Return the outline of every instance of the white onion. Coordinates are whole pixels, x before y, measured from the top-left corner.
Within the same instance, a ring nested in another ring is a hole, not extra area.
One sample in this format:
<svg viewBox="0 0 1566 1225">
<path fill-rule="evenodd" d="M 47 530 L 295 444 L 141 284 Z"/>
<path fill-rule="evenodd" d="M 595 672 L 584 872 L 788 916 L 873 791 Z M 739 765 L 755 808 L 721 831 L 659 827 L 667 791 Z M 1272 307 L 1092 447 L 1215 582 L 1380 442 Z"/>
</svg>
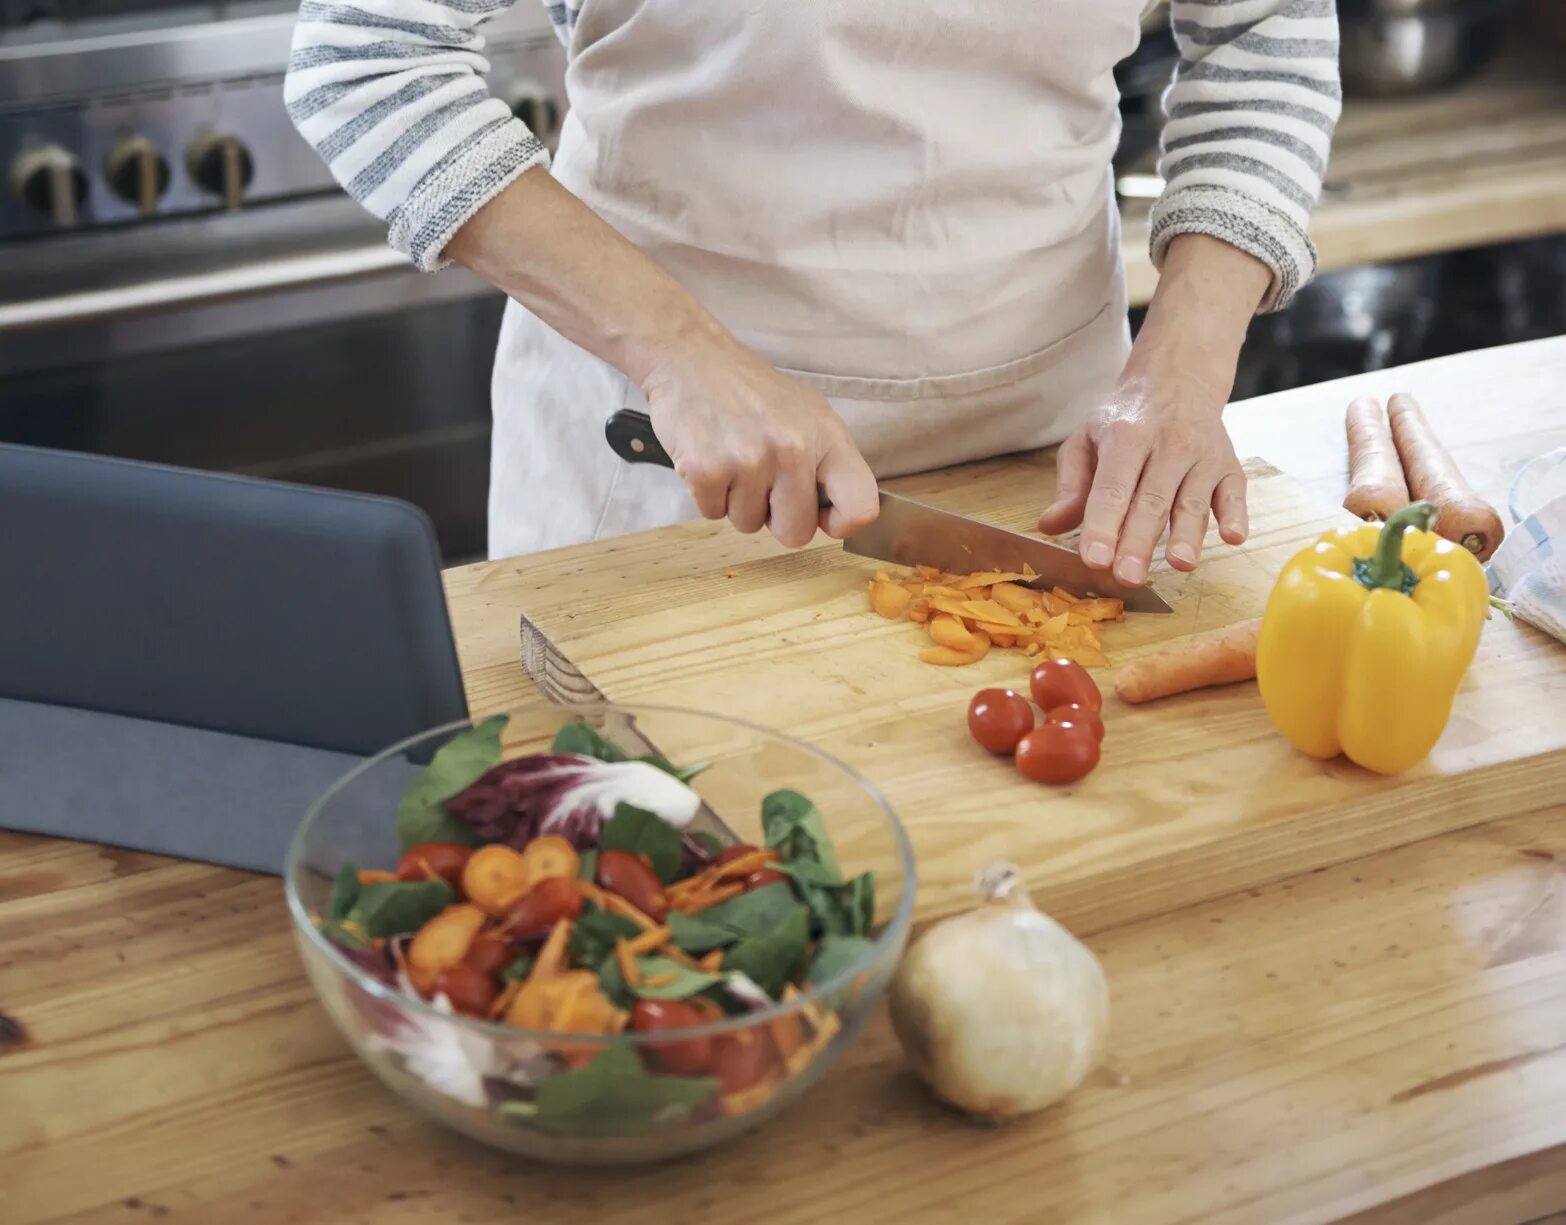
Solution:
<svg viewBox="0 0 1566 1225">
<path fill-rule="evenodd" d="M 979 875 L 981 906 L 938 923 L 919 938 L 905 956 L 891 988 L 890 1003 L 894 1028 L 914 1067 L 943 1100 L 977 1115 L 998 1120 L 1046 1108 L 1076 1088 L 1100 1059 L 1108 1025 L 1108 989 L 1102 969 L 1094 955 L 1061 926 L 1032 906 L 1015 867 L 997 863 Z"/>
</svg>

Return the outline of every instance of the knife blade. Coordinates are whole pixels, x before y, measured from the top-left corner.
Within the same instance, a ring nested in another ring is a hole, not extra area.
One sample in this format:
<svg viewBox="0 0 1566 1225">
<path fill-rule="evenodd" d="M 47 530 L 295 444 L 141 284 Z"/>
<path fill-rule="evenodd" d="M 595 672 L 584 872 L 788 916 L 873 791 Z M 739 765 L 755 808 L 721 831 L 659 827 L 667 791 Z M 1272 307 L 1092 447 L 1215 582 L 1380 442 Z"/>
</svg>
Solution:
<svg viewBox="0 0 1566 1225">
<path fill-rule="evenodd" d="M 1150 587 L 1123 587 L 1106 573 L 1089 568 L 1076 550 L 925 504 L 882 490 L 878 519 L 843 543 L 847 552 L 907 567 L 926 564 L 957 575 L 986 571 L 1017 572 L 1030 565 L 1038 576 L 1026 585 L 1045 589 L 1057 586 L 1077 596 L 1105 596 L 1122 600 L 1127 611 L 1169 613 L 1172 607 Z"/>
<path fill-rule="evenodd" d="M 992 570 L 1018 573 L 1028 564 L 1038 575 L 1029 585 L 1039 588 L 1059 587 L 1077 596 L 1101 596 L 1121 599 L 1129 611 L 1169 613 L 1172 607 L 1150 587 L 1123 587 L 1108 574 L 1089 568 L 1074 549 L 989 524 L 882 490 L 880 494 L 880 511 L 877 520 L 844 542 L 846 552 L 902 566 L 930 565 L 954 574 Z M 606 439 L 622 461 L 674 467 L 655 434 L 649 416 L 635 410 L 615 412 L 606 425 Z M 822 506 L 830 505 L 822 494 Z"/>
</svg>

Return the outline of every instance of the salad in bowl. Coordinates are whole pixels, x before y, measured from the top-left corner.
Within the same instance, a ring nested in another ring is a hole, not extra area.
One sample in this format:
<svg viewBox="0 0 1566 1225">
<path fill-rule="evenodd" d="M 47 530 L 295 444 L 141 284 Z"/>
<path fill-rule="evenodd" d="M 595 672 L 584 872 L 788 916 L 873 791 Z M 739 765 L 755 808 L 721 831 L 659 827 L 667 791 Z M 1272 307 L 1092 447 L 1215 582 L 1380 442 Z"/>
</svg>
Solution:
<svg viewBox="0 0 1566 1225">
<path fill-rule="evenodd" d="M 354 1049 L 388 1085 L 446 1123 L 492 1144 L 548 1159 L 583 1162 L 645 1161 L 693 1151 L 762 1122 L 817 1081 L 851 1040 L 886 987 L 907 937 L 915 876 L 903 827 L 875 790 L 841 764 L 799 742 L 728 719 L 672 709 L 600 707 L 536 709 L 437 730 L 381 753 L 340 781 L 305 818 L 290 851 L 285 883 L 304 964 L 326 1008 Z"/>
</svg>

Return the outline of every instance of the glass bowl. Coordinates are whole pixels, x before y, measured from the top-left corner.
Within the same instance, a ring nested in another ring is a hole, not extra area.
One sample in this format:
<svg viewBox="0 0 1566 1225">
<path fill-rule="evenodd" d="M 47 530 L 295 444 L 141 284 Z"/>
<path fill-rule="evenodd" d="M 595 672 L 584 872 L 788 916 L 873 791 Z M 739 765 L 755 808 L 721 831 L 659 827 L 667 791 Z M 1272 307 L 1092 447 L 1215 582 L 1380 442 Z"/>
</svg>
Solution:
<svg viewBox="0 0 1566 1225">
<path fill-rule="evenodd" d="M 594 705 L 526 709 L 510 714 L 500 742 L 502 760 L 548 751 L 560 728 L 580 720 L 633 755 L 656 752 L 671 762 L 707 764 L 690 783 L 703 804 L 688 832 L 763 846 L 762 800 L 779 789 L 795 790 L 813 802 L 833 843 L 845 879 L 874 872 L 873 918 L 866 943 L 809 987 L 786 989 L 783 1000 L 679 1031 L 591 1036 L 519 1029 L 507 1023 L 462 1016 L 401 989 L 374 953 L 352 955 L 318 929 L 340 868 L 391 870 L 400 854 L 394 827 L 400 797 L 441 746 L 474 724 L 456 723 L 398 744 L 360 765 L 333 786 L 308 813 L 293 839 L 285 867 L 286 894 L 304 967 L 326 1010 L 358 1055 L 394 1091 L 441 1122 L 488 1144 L 550 1161 L 591 1164 L 656 1161 L 705 1148 L 767 1121 L 819 1081 L 853 1041 L 889 984 L 907 939 L 916 886 L 911 848 L 900 821 L 874 788 L 845 765 L 798 741 L 730 718 L 670 708 Z M 668 1075 L 657 1046 L 675 1033 L 709 1053 L 743 1048 L 765 1067 L 760 1080 Z"/>
</svg>

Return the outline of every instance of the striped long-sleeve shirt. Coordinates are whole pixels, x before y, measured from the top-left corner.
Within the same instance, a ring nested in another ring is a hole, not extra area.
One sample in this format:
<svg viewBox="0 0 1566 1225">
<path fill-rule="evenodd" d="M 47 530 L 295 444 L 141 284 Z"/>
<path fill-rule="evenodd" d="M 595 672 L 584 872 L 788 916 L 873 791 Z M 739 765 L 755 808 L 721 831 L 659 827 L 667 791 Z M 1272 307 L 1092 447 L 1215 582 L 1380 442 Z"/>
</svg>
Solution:
<svg viewBox="0 0 1566 1225">
<path fill-rule="evenodd" d="M 546 147 L 486 89 L 481 26 L 514 0 L 303 0 L 284 92 L 292 119 L 349 193 L 388 224 L 391 244 L 424 270 L 440 267 L 448 240 L 480 207 L 528 168 L 549 163 Z M 1151 216 L 1151 255 L 1159 265 L 1171 239 L 1183 233 L 1204 233 L 1227 241 L 1264 261 L 1275 275 L 1265 308 L 1281 306 L 1314 272 L 1316 255 L 1307 233 L 1308 216 L 1319 194 L 1332 132 L 1340 110 L 1335 0 L 1173 0 L 1172 20 L 1181 60 L 1164 100 L 1167 116 L 1159 168 L 1168 183 Z M 544 0 L 558 34 L 567 43 L 582 0 Z"/>
</svg>

